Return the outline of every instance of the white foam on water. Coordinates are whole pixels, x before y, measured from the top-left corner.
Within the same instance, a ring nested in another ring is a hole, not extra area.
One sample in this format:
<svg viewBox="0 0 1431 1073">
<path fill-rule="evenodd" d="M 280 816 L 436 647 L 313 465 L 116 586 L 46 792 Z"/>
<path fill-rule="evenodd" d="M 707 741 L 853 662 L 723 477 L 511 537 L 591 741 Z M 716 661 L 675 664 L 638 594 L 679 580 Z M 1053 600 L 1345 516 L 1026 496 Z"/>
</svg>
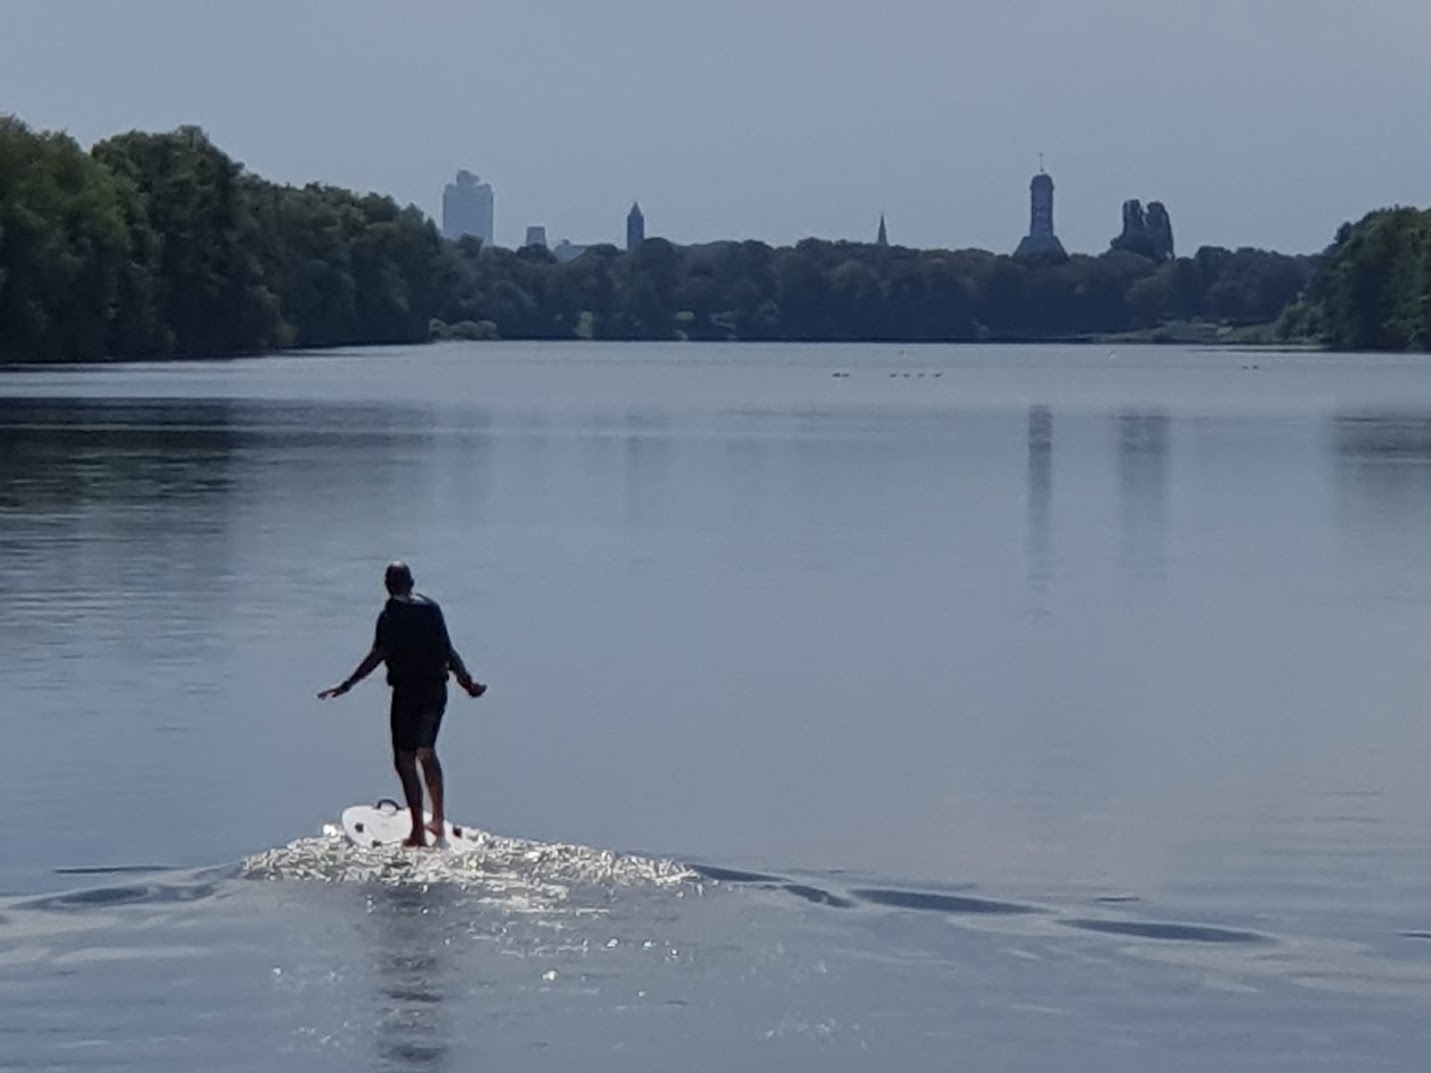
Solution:
<svg viewBox="0 0 1431 1073">
<path fill-rule="evenodd" d="M 285 846 L 251 855 L 242 862 L 241 875 L 251 879 L 311 881 L 329 883 L 375 883 L 393 886 L 445 885 L 472 892 L 511 911 L 543 912 L 565 903 L 573 888 L 589 886 L 671 888 L 680 896 L 686 887 L 698 888 L 700 876 L 675 860 L 650 858 L 572 844 L 536 842 L 473 829 L 477 846 L 456 851 L 442 848 L 364 847 L 351 842 L 337 825 L 325 824 L 321 836 L 298 838 Z"/>
</svg>

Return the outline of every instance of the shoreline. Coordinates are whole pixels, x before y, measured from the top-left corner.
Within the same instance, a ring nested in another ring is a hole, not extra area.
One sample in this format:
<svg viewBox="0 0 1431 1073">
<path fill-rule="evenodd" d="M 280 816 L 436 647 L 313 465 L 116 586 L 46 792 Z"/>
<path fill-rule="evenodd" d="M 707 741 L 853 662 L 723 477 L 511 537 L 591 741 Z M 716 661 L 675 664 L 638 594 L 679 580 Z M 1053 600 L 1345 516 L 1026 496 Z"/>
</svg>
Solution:
<svg viewBox="0 0 1431 1073">
<path fill-rule="evenodd" d="M 725 347 L 752 346 L 852 346 L 917 348 L 948 347 L 1086 347 L 1127 346 L 1150 349 L 1177 348 L 1208 351 L 1304 354 L 1354 354 L 1358 351 L 1339 351 L 1319 343 L 1252 338 L 1210 338 L 1191 336 L 1150 339 L 1147 332 L 1076 336 L 1028 338 L 1002 336 L 979 340 L 737 339 L 662 340 L 640 339 L 554 339 L 543 337 L 484 340 L 436 339 L 399 343 L 388 341 L 302 348 L 289 348 L 209 355 L 162 355 L 68 359 L 0 360 L 0 373 L 46 369 L 199 363 L 212 364 L 262 358 L 298 358 L 381 348 L 463 345 L 476 346 L 510 343 L 570 344 L 574 346 L 602 346 L 705 345 Z"/>
</svg>

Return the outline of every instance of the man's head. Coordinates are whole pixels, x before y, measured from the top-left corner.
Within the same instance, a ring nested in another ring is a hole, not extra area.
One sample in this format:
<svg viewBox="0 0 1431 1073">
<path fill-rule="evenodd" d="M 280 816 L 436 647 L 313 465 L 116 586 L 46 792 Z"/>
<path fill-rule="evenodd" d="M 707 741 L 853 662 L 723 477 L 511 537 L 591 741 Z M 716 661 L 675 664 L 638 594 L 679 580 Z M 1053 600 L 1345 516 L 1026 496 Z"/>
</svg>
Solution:
<svg viewBox="0 0 1431 1073">
<path fill-rule="evenodd" d="M 410 594 L 414 586 L 413 576 L 408 565 L 401 561 L 394 561 L 385 568 L 384 583 L 387 590 L 392 596 L 401 596 Z"/>
</svg>

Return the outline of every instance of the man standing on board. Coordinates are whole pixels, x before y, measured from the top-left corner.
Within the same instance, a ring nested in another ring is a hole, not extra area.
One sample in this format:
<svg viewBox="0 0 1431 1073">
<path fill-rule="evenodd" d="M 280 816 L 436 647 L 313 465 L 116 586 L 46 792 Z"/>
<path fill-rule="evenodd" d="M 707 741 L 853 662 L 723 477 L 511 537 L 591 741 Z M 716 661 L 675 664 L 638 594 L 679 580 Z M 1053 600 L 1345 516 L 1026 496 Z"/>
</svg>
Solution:
<svg viewBox="0 0 1431 1073">
<path fill-rule="evenodd" d="M 392 688 L 390 726 L 395 765 L 411 818 L 411 833 L 402 845 L 412 847 L 427 845 L 426 830 L 440 842 L 444 835 L 443 779 L 435 745 L 446 703 L 446 681 L 450 671 L 470 697 L 481 697 L 487 687 L 473 680 L 450 641 L 442 611 L 436 602 L 413 591 L 414 581 L 409 567 L 401 561 L 387 566 L 384 581 L 389 597 L 377 620 L 373 646 L 348 679 L 317 694 L 321 700 L 343 695 L 384 662 L 387 666 L 387 681 Z M 432 822 L 423 827 L 423 788 L 417 768 L 420 763 L 432 805 Z"/>
</svg>

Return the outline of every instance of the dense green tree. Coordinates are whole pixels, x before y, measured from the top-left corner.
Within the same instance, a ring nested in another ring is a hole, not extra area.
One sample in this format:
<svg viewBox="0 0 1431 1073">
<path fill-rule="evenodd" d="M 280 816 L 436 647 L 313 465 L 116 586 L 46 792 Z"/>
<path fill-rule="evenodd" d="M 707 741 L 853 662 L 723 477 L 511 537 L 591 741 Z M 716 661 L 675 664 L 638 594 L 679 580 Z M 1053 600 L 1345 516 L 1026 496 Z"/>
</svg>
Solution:
<svg viewBox="0 0 1431 1073">
<path fill-rule="evenodd" d="M 97 144 L 91 154 L 108 172 L 131 184 L 139 193 L 145 222 L 160 240 L 140 255 L 153 260 L 138 262 L 157 281 L 154 292 L 160 317 L 171 333 L 174 353 L 185 355 L 206 355 L 271 347 L 284 342 L 278 300 L 266 285 L 258 250 L 261 242 L 250 197 L 244 197 L 243 167 L 216 148 L 199 128 L 184 127 L 169 134 L 128 133 Z"/>
<path fill-rule="evenodd" d="M 140 322 L 149 316 L 149 299 L 142 281 L 131 269 L 130 255 L 152 248 L 139 220 L 134 188 L 91 159 L 70 137 L 58 134 L 35 134 L 16 120 L 0 116 L 0 355 L 49 359 L 98 358 L 109 352 L 119 337 L 155 342 Z"/>
<path fill-rule="evenodd" d="M 266 182 L 216 148 L 199 128 L 119 135 L 85 152 L 67 135 L 34 132 L 16 119 L 0 118 L 0 359 L 54 360 L 253 352 L 276 347 L 311 347 L 464 338 L 954 341 L 1086 338 L 1189 321 L 1270 326 L 1284 339 L 1322 338 L 1341 348 L 1431 349 L 1431 214 L 1408 209 L 1383 210 L 1339 229 L 1331 247 L 1319 257 L 1293 257 L 1263 250 L 1204 247 L 1189 258 L 1158 260 L 1126 248 L 1045 265 L 978 250 L 921 250 L 809 238 L 782 249 L 751 240 L 682 247 L 654 235 L 631 253 L 603 243 L 564 263 L 542 248 L 490 249 L 475 239 L 445 242 L 424 213 L 384 197 L 315 184 L 297 187 Z"/>
<path fill-rule="evenodd" d="M 1355 226 L 1342 227 L 1325 256 L 1325 263 L 1311 290 L 1328 344 L 1343 350 L 1431 350 L 1431 212 L 1400 208 L 1372 212 Z"/>
</svg>

